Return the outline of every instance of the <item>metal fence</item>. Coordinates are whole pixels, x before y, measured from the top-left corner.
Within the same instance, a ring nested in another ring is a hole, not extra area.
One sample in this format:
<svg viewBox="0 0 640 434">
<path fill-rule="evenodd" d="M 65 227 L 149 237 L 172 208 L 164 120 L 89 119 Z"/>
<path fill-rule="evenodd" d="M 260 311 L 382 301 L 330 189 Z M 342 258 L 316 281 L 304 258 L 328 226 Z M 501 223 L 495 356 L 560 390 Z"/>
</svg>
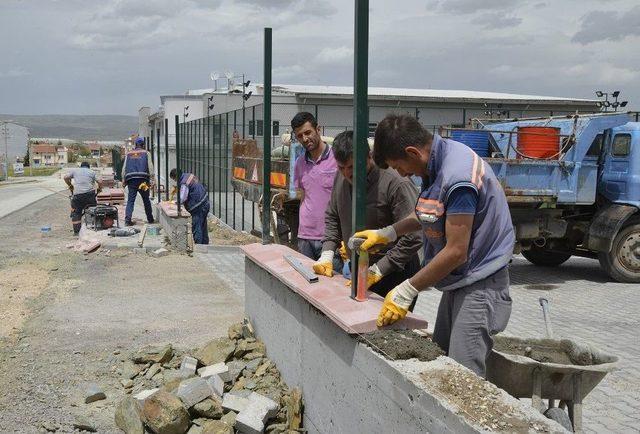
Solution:
<svg viewBox="0 0 640 434">
<path fill-rule="evenodd" d="M 180 149 L 178 165 L 181 171 L 195 174 L 207 188 L 211 205 L 211 212 L 234 229 L 257 233 L 261 231 L 257 203 L 246 199 L 236 190 L 231 182 L 233 170 L 232 165 L 232 145 L 234 137 L 256 139 L 259 150 L 263 147 L 262 137 L 265 131 L 262 104 L 180 123 L 177 132 Z M 352 128 L 353 109 L 351 105 L 335 105 L 279 103 L 272 105 L 272 149 L 277 149 L 281 144 L 281 134 L 289 132 L 291 119 L 297 112 L 307 111 L 315 115 L 321 128 L 322 135 L 334 136 L 340 132 Z M 465 125 L 465 119 L 475 114 L 476 109 L 446 108 L 438 109 L 437 123 L 433 122 L 434 117 L 424 117 L 425 107 L 395 106 L 369 106 L 370 113 L 377 112 L 377 116 L 370 116 L 370 120 L 382 117 L 388 113 L 405 113 L 417 116 L 428 130 L 435 132 L 443 125 L 456 127 Z M 510 111 L 509 116 L 527 116 L 528 112 Z M 377 123 L 372 121 L 369 125 L 369 135 L 374 134 Z M 631 121 L 638 121 L 638 112 L 629 113 Z"/>
</svg>

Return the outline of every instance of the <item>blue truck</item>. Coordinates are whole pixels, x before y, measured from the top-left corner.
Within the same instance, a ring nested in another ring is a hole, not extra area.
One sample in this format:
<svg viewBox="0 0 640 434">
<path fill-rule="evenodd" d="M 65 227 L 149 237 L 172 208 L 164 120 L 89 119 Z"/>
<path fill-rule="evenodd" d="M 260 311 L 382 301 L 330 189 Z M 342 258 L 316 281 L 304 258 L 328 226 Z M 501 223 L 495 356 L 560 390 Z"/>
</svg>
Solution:
<svg viewBox="0 0 640 434">
<path fill-rule="evenodd" d="M 485 159 L 498 177 L 508 199 L 517 240 L 515 252 L 520 253 L 533 264 L 543 266 L 559 266 L 573 256 L 597 258 L 601 266 L 612 279 L 621 282 L 640 283 L 640 122 L 630 122 L 627 114 L 603 114 L 513 120 L 482 124 L 480 128 L 488 133 L 490 152 Z M 518 141 L 522 127 L 548 127 L 559 131 L 558 152 L 554 155 L 542 158 L 532 158 L 522 153 Z"/>
</svg>

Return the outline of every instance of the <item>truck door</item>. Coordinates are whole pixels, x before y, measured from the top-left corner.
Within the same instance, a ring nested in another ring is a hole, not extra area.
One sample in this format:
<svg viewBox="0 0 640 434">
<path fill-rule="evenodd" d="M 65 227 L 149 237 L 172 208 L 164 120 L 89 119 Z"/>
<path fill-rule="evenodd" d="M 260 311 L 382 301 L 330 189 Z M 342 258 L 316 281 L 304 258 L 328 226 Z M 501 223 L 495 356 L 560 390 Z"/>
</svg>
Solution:
<svg viewBox="0 0 640 434">
<path fill-rule="evenodd" d="M 601 175 L 598 188 L 599 193 L 611 201 L 617 203 L 628 203 L 635 198 L 629 196 L 633 193 L 630 188 L 632 183 L 630 158 L 632 154 L 632 131 L 616 131 L 615 129 L 609 134 L 605 135 L 602 163 L 603 162 Z"/>
</svg>

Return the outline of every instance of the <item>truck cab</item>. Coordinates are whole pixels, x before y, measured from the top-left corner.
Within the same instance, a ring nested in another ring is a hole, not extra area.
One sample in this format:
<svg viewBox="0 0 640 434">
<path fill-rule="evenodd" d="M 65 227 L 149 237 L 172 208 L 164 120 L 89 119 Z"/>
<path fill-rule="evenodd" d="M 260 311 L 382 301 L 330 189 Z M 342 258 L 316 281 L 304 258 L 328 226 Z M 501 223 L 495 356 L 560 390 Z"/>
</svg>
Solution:
<svg viewBox="0 0 640 434">
<path fill-rule="evenodd" d="M 613 128 L 600 136 L 602 147 L 600 155 L 600 162 L 597 191 L 602 196 L 612 203 L 629 205 L 640 208 L 640 122 L 630 122 L 624 125 Z"/>
</svg>

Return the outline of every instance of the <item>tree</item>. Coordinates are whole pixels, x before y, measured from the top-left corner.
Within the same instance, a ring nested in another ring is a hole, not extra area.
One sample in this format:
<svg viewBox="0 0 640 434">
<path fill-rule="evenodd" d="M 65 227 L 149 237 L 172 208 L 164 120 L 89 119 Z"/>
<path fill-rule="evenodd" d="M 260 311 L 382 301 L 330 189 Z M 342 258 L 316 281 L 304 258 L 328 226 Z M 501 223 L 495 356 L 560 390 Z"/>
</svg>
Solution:
<svg viewBox="0 0 640 434">
<path fill-rule="evenodd" d="M 23 165 L 26 167 L 30 166 L 30 155 L 28 147 L 25 155 L 23 158 Z"/>
</svg>

